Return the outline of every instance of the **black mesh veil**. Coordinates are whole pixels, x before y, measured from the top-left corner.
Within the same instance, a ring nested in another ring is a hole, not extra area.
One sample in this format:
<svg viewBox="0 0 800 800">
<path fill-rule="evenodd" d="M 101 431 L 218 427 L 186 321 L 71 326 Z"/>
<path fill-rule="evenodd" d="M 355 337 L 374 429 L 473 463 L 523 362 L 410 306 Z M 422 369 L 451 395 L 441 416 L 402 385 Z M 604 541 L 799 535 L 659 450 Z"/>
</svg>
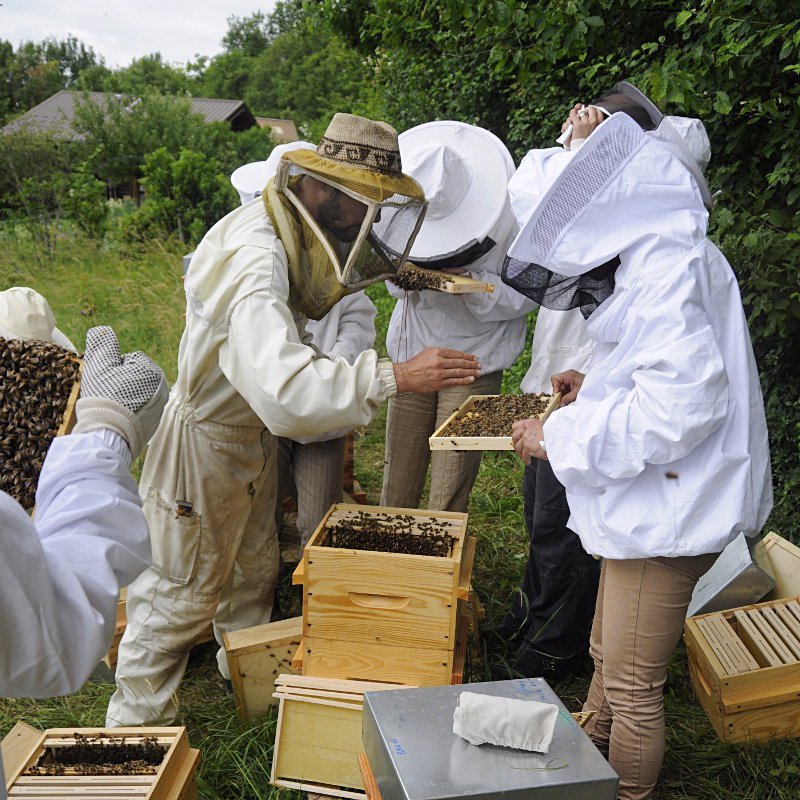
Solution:
<svg viewBox="0 0 800 800">
<path fill-rule="evenodd" d="M 629 124 L 604 126 L 603 135 L 598 131 L 576 155 L 548 190 L 517 238 L 504 262 L 501 277 L 504 282 L 544 307 L 556 310 L 580 309 L 586 318 L 614 292 L 614 274 L 619 262 L 617 256 L 596 265 L 587 264 L 586 272 L 573 276 L 566 276 L 550 269 L 546 265 L 551 264 L 555 247 L 577 216 L 587 207 L 623 166 L 645 142 L 640 127 Z"/>
<path fill-rule="evenodd" d="M 583 275 L 575 276 L 563 276 L 537 265 L 526 263 L 507 257 L 503 267 L 501 276 L 503 281 L 541 306 L 553 310 L 564 311 L 579 308 L 585 319 L 605 300 L 613 293 L 615 284 L 614 274 L 621 261 L 617 257 Z M 509 271 L 515 272 L 514 277 L 509 277 Z"/>
</svg>

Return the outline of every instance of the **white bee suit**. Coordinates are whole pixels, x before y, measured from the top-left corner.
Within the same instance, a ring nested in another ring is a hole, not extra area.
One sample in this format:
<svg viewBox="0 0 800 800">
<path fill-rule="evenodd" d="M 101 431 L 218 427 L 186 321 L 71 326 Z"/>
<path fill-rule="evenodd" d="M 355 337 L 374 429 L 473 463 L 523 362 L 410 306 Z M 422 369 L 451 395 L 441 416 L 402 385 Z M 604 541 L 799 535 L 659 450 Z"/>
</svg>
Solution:
<svg viewBox="0 0 800 800">
<path fill-rule="evenodd" d="M 260 199 L 234 210 L 211 229 L 194 254 L 186 279 L 187 318 L 178 356 L 178 377 L 159 428 L 149 448 L 140 484 L 153 545 L 153 567 L 128 589 L 128 627 L 119 649 L 116 691 L 109 706 L 108 725 L 172 723 L 177 713 L 176 694 L 192 643 L 210 621 L 222 598 L 235 608 L 235 628 L 268 622 L 278 570 L 278 551 L 274 520 L 276 436 L 314 436 L 342 427 L 367 424 L 386 397 L 396 391 L 392 364 L 372 351 L 363 352 L 351 366 L 344 359 L 330 360 L 303 342 L 302 322 L 288 307 L 289 282 L 285 250 L 273 231 Z M 236 599 L 221 596 L 236 563 L 243 578 Z M 221 643 L 227 614 L 219 613 L 215 622 L 216 640 Z"/>
<path fill-rule="evenodd" d="M 691 556 L 719 552 L 742 531 L 752 536 L 762 528 L 772 506 L 770 463 L 762 398 L 748 330 L 735 276 L 721 252 L 706 238 L 708 217 L 696 180 L 675 153 L 620 112 L 601 124 L 556 180 L 510 250 L 509 277 L 525 271 L 522 260 L 565 276 L 580 276 L 620 254 L 613 292 L 589 317 L 588 330 L 597 347 L 576 403 L 555 412 L 544 425 L 544 440 L 554 472 L 567 491 L 572 518 L 569 526 L 578 533 L 587 551 L 612 559 Z"/>
</svg>

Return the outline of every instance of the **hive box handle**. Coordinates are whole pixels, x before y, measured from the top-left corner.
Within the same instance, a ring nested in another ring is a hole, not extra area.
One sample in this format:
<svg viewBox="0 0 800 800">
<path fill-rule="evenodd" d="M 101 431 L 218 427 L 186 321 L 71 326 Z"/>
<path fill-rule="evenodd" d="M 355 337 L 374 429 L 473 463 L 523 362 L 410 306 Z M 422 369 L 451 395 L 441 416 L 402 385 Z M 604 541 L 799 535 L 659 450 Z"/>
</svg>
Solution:
<svg viewBox="0 0 800 800">
<path fill-rule="evenodd" d="M 348 592 L 348 597 L 352 603 L 361 607 L 377 609 L 400 609 L 406 607 L 409 603 L 410 597 L 375 594 L 352 592 Z"/>
</svg>

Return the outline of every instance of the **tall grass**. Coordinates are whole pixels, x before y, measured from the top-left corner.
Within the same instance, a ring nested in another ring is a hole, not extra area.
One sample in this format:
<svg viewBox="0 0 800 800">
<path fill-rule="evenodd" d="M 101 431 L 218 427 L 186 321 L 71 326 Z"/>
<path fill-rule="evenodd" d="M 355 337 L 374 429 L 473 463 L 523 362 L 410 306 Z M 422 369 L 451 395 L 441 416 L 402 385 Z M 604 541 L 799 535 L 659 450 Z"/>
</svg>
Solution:
<svg viewBox="0 0 800 800">
<path fill-rule="evenodd" d="M 48 297 L 62 329 L 81 347 L 88 326 L 110 323 L 118 333 L 123 349 L 143 349 L 158 361 L 173 380 L 184 311 L 179 245 L 156 243 L 136 250 L 104 248 L 87 241 L 68 239 L 59 242 L 52 258 L 44 257 L 25 237 L 0 232 L 0 286 L 31 285 Z M 800 750 L 795 740 L 737 746 L 720 744 L 693 695 L 687 678 L 685 653 L 678 651 L 671 665 L 665 701 L 667 713 L 667 756 L 655 800 L 797 800 L 800 796 Z M 208 800 L 257 800 L 294 795 L 268 785 L 276 722 L 274 714 L 246 726 L 239 723 L 216 669 L 213 645 L 195 649 L 179 695 L 181 709 L 179 722 L 188 726 L 191 742 L 203 751 L 199 777 L 201 795 Z M 522 519 L 522 465 L 512 453 L 486 453 L 470 503 L 470 530 L 479 538 L 473 580 L 491 622 L 500 618 L 510 601 L 525 565 L 527 542 Z M 74 696 L 44 700 L 0 700 L 0 736 L 21 719 L 37 727 L 101 726 L 113 685 L 96 678 Z M 356 473 L 371 502 L 377 502 L 382 478 L 384 413 L 360 432 L 356 446 Z M 473 681 L 509 677 L 503 661 L 479 657 L 471 661 L 468 674 Z M 586 678 L 562 681 L 553 686 L 570 710 L 579 710 L 587 690 Z M 383 342 L 393 301 L 381 286 L 369 290 L 378 308 L 379 343 Z M 516 390 L 530 352 L 508 374 L 504 390 Z M 286 579 L 281 588 L 282 607 L 296 607 L 296 597 Z"/>
</svg>

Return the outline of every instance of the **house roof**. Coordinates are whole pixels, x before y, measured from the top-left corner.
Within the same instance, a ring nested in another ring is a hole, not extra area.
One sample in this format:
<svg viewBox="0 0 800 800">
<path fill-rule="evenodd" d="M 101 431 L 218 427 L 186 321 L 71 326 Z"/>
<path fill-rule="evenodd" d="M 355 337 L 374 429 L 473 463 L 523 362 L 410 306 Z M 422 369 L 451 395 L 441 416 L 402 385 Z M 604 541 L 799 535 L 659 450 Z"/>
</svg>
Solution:
<svg viewBox="0 0 800 800">
<path fill-rule="evenodd" d="M 110 93 L 96 92 L 83 93 L 69 90 L 61 90 L 0 129 L 2 133 L 13 133 L 23 129 L 33 132 L 48 132 L 56 137 L 82 141 L 84 137 L 74 130 L 73 123 L 78 102 L 85 94 L 94 103 L 103 105 L 109 97 L 121 97 Z M 237 100 L 199 98 L 190 98 L 193 111 L 201 115 L 207 123 L 221 121 L 228 122 L 234 130 L 241 130 L 255 126 L 257 122 L 252 113 L 243 101 Z"/>
<path fill-rule="evenodd" d="M 287 143 L 299 140 L 298 132 L 294 121 L 290 119 L 255 117 L 257 124 L 261 127 L 270 127 L 274 137 L 279 143 Z"/>
</svg>

